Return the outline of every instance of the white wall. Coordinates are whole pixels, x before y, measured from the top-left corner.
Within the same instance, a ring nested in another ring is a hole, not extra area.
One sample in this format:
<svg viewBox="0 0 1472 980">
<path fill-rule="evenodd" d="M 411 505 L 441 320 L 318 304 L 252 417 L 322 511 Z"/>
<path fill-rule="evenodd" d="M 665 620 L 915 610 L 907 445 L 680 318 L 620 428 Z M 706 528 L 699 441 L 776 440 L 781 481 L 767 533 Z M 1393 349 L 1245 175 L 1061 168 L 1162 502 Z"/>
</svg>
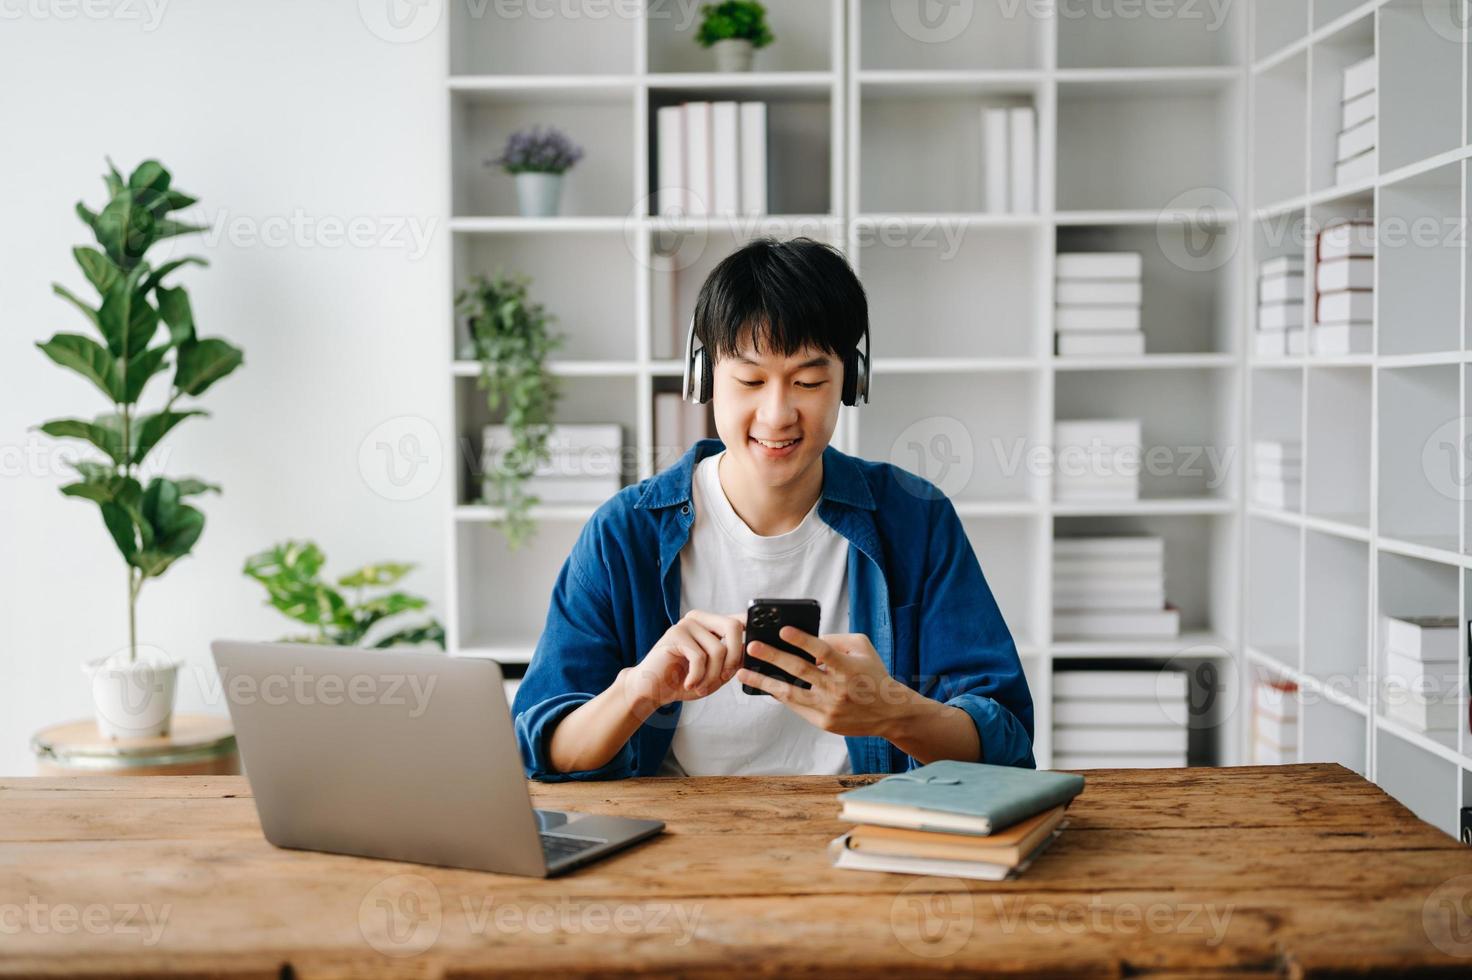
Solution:
<svg viewBox="0 0 1472 980">
<path fill-rule="evenodd" d="M 32 344 L 58 331 L 91 329 L 49 289 L 53 279 L 89 291 L 68 251 L 91 235 L 71 210 L 78 198 L 100 208 L 104 154 L 126 169 L 157 156 L 223 233 L 178 240 L 212 265 L 185 274 L 202 332 L 224 336 L 245 350 L 245 366 L 200 402 L 214 417 L 182 424 L 166 442 L 166 472 L 220 482 L 224 496 L 203 498 L 208 524 L 194 554 L 144 589 L 138 637 L 188 660 L 179 708 L 196 711 L 205 704 L 198 678 L 210 669 L 208 642 L 217 636 L 275 638 L 291 628 L 239 572 L 246 555 L 287 536 L 316 538 L 336 571 L 374 558 L 421 562 L 407 585 L 429 597 L 444 618 L 444 535 L 454 452 L 447 440 L 437 482 L 413 501 L 387 500 L 383 457 L 360 470 L 359 445 L 379 423 L 417 416 L 448 440 L 449 292 L 444 24 L 419 41 L 391 43 L 370 30 L 353 0 L 0 0 L 0 430 L 0 776 L 33 773 L 27 738 L 40 727 L 90 713 L 80 662 L 118 649 L 126 639 L 125 571 L 94 507 L 58 494 L 66 472 L 46 458 L 56 443 L 29 428 L 52 417 L 100 413 L 107 408 L 87 383 L 50 364 Z M 408 227 L 433 235 L 417 244 Z M 341 240 L 351 226 L 357 245 Z"/>
</svg>

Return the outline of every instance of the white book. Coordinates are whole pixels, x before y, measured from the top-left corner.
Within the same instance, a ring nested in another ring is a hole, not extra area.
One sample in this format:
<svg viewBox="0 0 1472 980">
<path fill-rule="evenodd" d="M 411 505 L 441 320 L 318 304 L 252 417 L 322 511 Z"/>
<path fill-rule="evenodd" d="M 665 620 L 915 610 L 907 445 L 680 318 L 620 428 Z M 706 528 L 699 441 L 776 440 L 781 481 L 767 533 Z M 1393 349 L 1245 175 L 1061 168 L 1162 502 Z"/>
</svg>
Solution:
<svg viewBox="0 0 1472 980">
<path fill-rule="evenodd" d="M 1078 253 L 1059 253 L 1056 257 L 1055 273 L 1058 279 L 1141 279 L 1144 261 L 1140 252 L 1082 252 Z"/>
<path fill-rule="evenodd" d="M 1187 764 L 1185 753 L 1115 754 L 1054 754 L 1053 768 L 1057 770 L 1125 769 L 1184 768 Z"/>
<path fill-rule="evenodd" d="M 1297 510 L 1300 496 L 1300 484 L 1280 481 L 1254 481 L 1252 493 L 1255 503 L 1267 507 L 1285 510 Z"/>
<path fill-rule="evenodd" d="M 1164 576 L 1162 564 L 1157 564 L 1149 573 L 1101 574 L 1092 570 L 1082 574 L 1054 575 L 1052 580 L 1055 604 L 1061 606 L 1064 599 L 1113 601 L 1151 609 L 1163 608 L 1166 603 L 1151 601 L 1163 591 Z M 1077 561 L 1082 559 L 1063 559 Z M 1106 561 L 1119 559 L 1100 559 Z"/>
<path fill-rule="evenodd" d="M 1297 717 L 1285 718 L 1263 713 L 1255 713 L 1253 720 L 1253 739 L 1277 747 L 1290 748 L 1297 745 Z"/>
<path fill-rule="evenodd" d="M 1300 273 L 1281 275 L 1261 278 L 1259 284 L 1259 302 L 1265 304 L 1282 303 L 1286 301 L 1301 301 L 1304 295 L 1304 278 Z"/>
<path fill-rule="evenodd" d="M 1255 440 L 1252 447 L 1255 460 L 1259 462 L 1277 463 L 1300 462 L 1302 457 L 1301 443 L 1295 440 Z"/>
<path fill-rule="evenodd" d="M 1347 257 L 1370 257 L 1374 255 L 1376 238 L 1375 225 L 1371 222 L 1339 222 L 1329 226 L 1319 233 L 1317 241 L 1317 258 L 1319 263 Z"/>
<path fill-rule="evenodd" d="M 1324 324 L 1313 327 L 1311 331 L 1312 353 L 1324 355 L 1338 355 L 1358 353 L 1370 353 L 1372 346 L 1372 327 L 1368 324 Z"/>
<path fill-rule="evenodd" d="M 1007 108 L 992 107 L 981 109 L 982 119 L 984 163 L 985 212 L 992 214 L 1006 213 L 1010 206 L 1010 185 L 1008 172 L 1010 157 L 1008 146 L 1009 118 Z"/>
<path fill-rule="evenodd" d="M 1259 266 L 1259 279 L 1275 276 L 1296 274 L 1301 275 L 1304 268 L 1304 263 L 1301 255 L 1288 255 L 1265 260 Z"/>
<path fill-rule="evenodd" d="M 714 191 L 712 168 L 712 115 L 710 102 L 685 102 L 686 164 L 686 173 L 688 184 L 686 200 L 688 215 L 703 216 L 713 213 Z"/>
<path fill-rule="evenodd" d="M 1254 334 L 1254 351 L 1260 357 L 1280 357 L 1286 354 L 1286 331 L 1282 329 L 1258 329 Z"/>
<path fill-rule="evenodd" d="M 1186 727 L 1179 725 L 1166 728 L 1158 727 L 1067 727 L 1054 725 L 1054 751 L 1065 754 L 1080 753 L 1109 754 L 1132 753 L 1152 754 L 1167 753 L 1185 755 L 1189 732 Z"/>
<path fill-rule="evenodd" d="M 760 216 L 768 214 L 767 147 L 767 108 L 765 102 L 740 102 L 739 134 L 740 150 L 740 195 L 741 213 L 748 216 Z"/>
<path fill-rule="evenodd" d="M 1137 486 L 1112 488 L 1071 488 L 1059 486 L 1055 487 L 1054 500 L 1060 503 L 1086 503 L 1093 504 L 1134 502 L 1139 500 L 1139 491 Z"/>
<path fill-rule="evenodd" d="M 683 443 L 681 429 L 682 406 L 683 400 L 678 392 L 659 392 L 654 395 L 654 431 L 653 436 L 656 459 L 660 464 L 659 469 L 676 459 L 689 447 Z"/>
<path fill-rule="evenodd" d="M 1253 470 L 1255 478 L 1263 480 L 1280 480 L 1294 482 L 1300 480 L 1302 475 L 1302 461 L 1297 459 L 1284 461 L 1254 460 Z"/>
<path fill-rule="evenodd" d="M 1320 292 L 1333 292 L 1343 290 L 1371 290 L 1374 284 L 1374 260 L 1370 256 L 1369 257 L 1343 258 L 1319 262 L 1316 266 L 1316 289 Z"/>
<path fill-rule="evenodd" d="M 713 199 L 712 214 L 733 216 L 741 213 L 739 164 L 740 160 L 739 129 L 739 116 L 737 103 L 729 101 L 711 103 L 711 127 Z"/>
<path fill-rule="evenodd" d="M 1315 320 L 1317 324 L 1364 323 L 1373 323 L 1374 307 L 1374 293 L 1366 290 L 1342 290 L 1333 293 L 1318 293 Z"/>
<path fill-rule="evenodd" d="M 1253 763 L 1257 765 L 1288 765 L 1295 764 L 1298 760 L 1296 748 L 1285 748 L 1264 743 L 1255 743 L 1252 750 Z"/>
<path fill-rule="evenodd" d="M 1373 55 L 1347 67 L 1343 71 L 1342 102 L 1347 102 L 1376 90 L 1378 86 L 1378 59 Z"/>
<path fill-rule="evenodd" d="M 1371 91 L 1346 101 L 1342 101 L 1342 128 L 1347 129 L 1377 117 L 1377 92 Z"/>
<path fill-rule="evenodd" d="M 1337 135 L 1337 161 L 1342 162 L 1355 157 L 1373 148 L 1376 144 L 1377 120 L 1371 119 L 1346 128 Z"/>
<path fill-rule="evenodd" d="M 1307 353 L 1307 343 L 1305 331 L 1302 327 L 1291 327 L 1286 330 L 1286 346 L 1288 355 L 1301 355 Z"/>
<path fill-rule="evenodd" d="M 1147 699 L 1184 700 L 1187 696 L 1188 678 L 1185 672 L 1176 670 L 1089 670 L 1065 669 L 1055 672 L 1053 679 L 1055 700 L 1070 699 Z"/>
<path fill-rule="evenodd" d="M 587 477 L 618 476 L 622 471 L 622 431 L 620 425 L 556 425 L 549 429 L 546 441 L 547 458 L 539 461 L 532 471 L 532 476 Z M 490 424 L 483 429 L 482 466 L 488 472 L 500 468 L 507 453 L 513 444 L 507 426 Z"/>
<path fill-rule="evenodd" d="M 1387 682 L 1381 686 L 1381 698 L 1386 716 L 1413 730 L 1420 732 L 1455 732 L 1465 716 L 1465 706 L 1459 703 L 1455 693 L 1432 693 L 1420 692 Z"/>
<path fill-rule="evenodd" d="M 1055 609 L 1071 611 L 1094 611 L 1103 610 L 1126 611 L 1152 611 L 1163 608 L 1166 603 L 1166 595 L 1162 586 L 1147 593 L 1102 593 L 1092 594 L 1055 590 L 1053 594 L 1053 605 Z"/>
<path fill-rule="evenodd" d="M 1143 296 L 1142 283 L 1138 280 L 1091 280 L 1059 279 L 1055 285 L 1055 302 L 1060 306 L 1112 306 L 1116 305 L 1137 307 L 1141 305 Z"/>
<path fill-rule="evenodd" d="M 1340 186 L 1358 183 L 1372 179 L 1378 172 L 1378 151 L 1372 148 L 1356 156 L 1337 163 L 1335 185 Z"/>
<path fill-rule="evenodd" d="M 1416 616 L 1396 617 L 1384 616 L 1382 619 L 1386 648 L 1423 662 L 1454 662 L 1460 660 L 1459 643 L 1460 626 L 1455 616 Z"/>
<path fill-rule="evenodd" d="M 1164 710 L 1160 702 L 1152 696 L 1147 698 L 1110 701 L 1059 699 L 1054 706 L 1053 717 L 1055 726 L 1070 728 L 1081 727 L 1129 727 L 1180 730 L 1180 723 Z"/>
<path fill-rule="evenodd" d="M 1158 583 L 1164 574 L 1163 559 L 1158 556 L 1130 557 L 1103 557 L 1092 556 L 1076 558 L 1059 558 L 1054 560 L 1053 571 L 1056 579 L 1071 576 L 1108 578 L 1114 576 L 1152 577 Z"/>
<path fill-rule="evenodd" d="M 1039 854 L 1043 852 L 1062 831 L 1056 829 L 1016 867 L 1001 863 L 900 856 L 852 848 L 848 847 L 849 835 L 840 836 L 829 843 L 828 852 L 832 866 L 839 869 L 917 875 L 931 877 L 952 877 L 973 880 L 1000 881 L 1020 875 Z"/>
<path fill-rule="evenodd" d="M 1434 692 L 1456 692 L 1459 681 L 1460 667 L 1458 661 L 1424 661 L 1389 648 L 1385 653 L 1384 679 L 1395 682 L 1412 690 L 1428 690 Z"/>
<path fill-rule="evenodd" d="M 1158 536 L 1134 535 L 1117 535 L 1113 536 L 1080 536 L 1055 538 L 1052 543 L 1052 553 L 1055 558 L 1077 557 L 1161 557 L 1164 553 L 1164 539 Z"/>
<path fill-rule="evenodd" d="M 1303 322 L 1303 305 L 1301 301 L 1260 304 L 1258 310 L 1258 330 L 1277 330 L 1300 326 Z"/>
<path fill-rule="evenodd" d="M 1100 445 L 1106 448 L 1140 446 L 1143 442 L 1142 422 L 1138 419 L 1086 419 L 1082 420 L 1057 420 L 1054 425 L 1055 447 Z"/>
<path fill-rule="evenodd" d="M 1033 213 L 1036 209 L 1036 163 L 1035 110 L 1030 107 L 1015 107 L 1009 110 L 1010 163 L 1009 173 L 1011 189 L 1010 200 L 1013 213 Z"/>
<path fill-rule="evenodd" d="M 1137 330 L 1115 331 L 1100 331 L 1090 330 L 1082 332 L 1059 332 L 1057 336 L 1057 354 L 1062 357 L 1091 356 L 1119 356 L 1142 355 L 1146 349 L 1144 332 Z"/>
<path fill-rule="evenodd" d="M 1298 713 L 1298 689 L 1296 685 L 1284 682 L 1260 682 L 1254 684 L 1254 704 L 1260 712 L 1269 713 L 1282 718 L 1296 718 Z"/>
<path fill-rule="evenodd" d="M 657 130 L 658 190 L 657 206 L 659 214 L 666 217 L 683 216 L 689 212 L 686 197 L 688 182 L 686 171 L 686 142 L 683 105 L 659 107 L 656 119 Z"/>
<path fill-rule="evenodd" d="M 622 427 L 615 423 L 559 423 L 550 426 L 547 433 L 546 446 L 551 453 L 589 448 L 620 450 L 623 444 Z M 501 449 L 510 448 L 514 443 L 509 427 L 505 425 L 495 424 L 485 426 L 483 436 L 486 446 Z"/>
<path fill-rule="evenodd" d="M 1081 331 L 1090 330 L 1113 331 L 1137 331 L 1141 329 L 1141 312 L 1139 306 L 1067 306 L 1055 308 L 1055 326 L 1060 331 Z"/>
<path fill-rule="evenodd" d="M 601 503 L 621 490 L 621 480 L 618 476 L 606 477 L 562 477 L 552 476 L 538 477 L 534 476 L 523 482 L 523 490 L 525 494 L 536 497 L 541 504 L 568 504 Z"/>
<path fill-rule="evenodd" d="M 1134 611 L 1126 612 L 1092 611 L 1055 611 L 1053 619 L 1054 634 L 1059 637 L 1092 638 L 1167 638 L 1179 636 L 1179 611 L 1168 608 L 1151 612 Z"/>
</svg>

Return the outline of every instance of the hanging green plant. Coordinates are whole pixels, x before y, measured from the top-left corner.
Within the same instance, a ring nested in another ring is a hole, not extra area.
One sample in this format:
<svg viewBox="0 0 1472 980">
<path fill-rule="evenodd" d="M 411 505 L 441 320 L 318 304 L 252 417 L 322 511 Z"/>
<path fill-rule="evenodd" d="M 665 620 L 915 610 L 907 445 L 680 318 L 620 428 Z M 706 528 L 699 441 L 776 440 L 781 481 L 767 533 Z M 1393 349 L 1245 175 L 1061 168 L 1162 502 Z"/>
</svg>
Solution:
<svg viewBox="0 0 1472 980">
<path fill-rule="evenodd" d="M 481 492 L 487 503 L 504 507 L 504 517 L 494 523 L 504 532 L 513 551 L 529 540 L 536 529 L 529 511 L 539 500 L 525 492 L 525 482 L 539 465 L 551 458 L 545 446 L 560 394 L 558 379 L 548 370 L 547 359 L 565 340 L 547 330 L 555 317 L 529 298 L 529 278 L 498 272 L 491 276 L 477 275 L 456 297 L 456 313 L 465 319 L 474 355 L 480 364 L 479 386 L 485 391 L 488 408 L 493 415 L 504 411 L 504 423 L 510 430 L 512 445 L 482 476 Z"/>
</svg>

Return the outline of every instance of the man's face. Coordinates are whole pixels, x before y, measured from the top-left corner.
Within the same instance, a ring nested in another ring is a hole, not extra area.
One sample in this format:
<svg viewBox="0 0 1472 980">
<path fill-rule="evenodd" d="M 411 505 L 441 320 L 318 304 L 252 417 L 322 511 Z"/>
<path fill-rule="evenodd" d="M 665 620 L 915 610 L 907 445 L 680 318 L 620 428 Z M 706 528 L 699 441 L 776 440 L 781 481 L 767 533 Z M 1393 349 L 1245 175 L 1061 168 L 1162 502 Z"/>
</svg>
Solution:
<svg viewBox="0 0 1472 980">
<path fill-rule="evenodd" d="M 760 485 L 775 487 L 790 484 L 819 461 L 834 432 L 841 403 L 842 364 L 836 356 L 809 346 L 786 358 L 766 346 L 759 356 L 748 338 L 744 338 L 738 355 L 721 359 L 714 368 L 712 400 L 717 431 L 733 464 Z"/>
</svg>

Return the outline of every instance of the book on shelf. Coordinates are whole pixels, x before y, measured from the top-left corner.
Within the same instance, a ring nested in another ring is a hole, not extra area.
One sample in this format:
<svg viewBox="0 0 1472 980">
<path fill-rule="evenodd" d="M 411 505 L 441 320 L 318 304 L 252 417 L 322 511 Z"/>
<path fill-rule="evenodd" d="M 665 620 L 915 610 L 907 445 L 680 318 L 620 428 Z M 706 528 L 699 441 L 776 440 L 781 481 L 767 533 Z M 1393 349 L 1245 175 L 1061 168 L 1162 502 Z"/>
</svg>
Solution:
<svg viewBox="0 0 1472 980">
<path fill-rule="evenodd" d="M 1266 277 L 1261 278 L 1259 282 L 1259 302 L 1263 304 L 1283 303 L 1289 301 L 1301 301 L 1304 296 L 1304 278 L 1301 273 Z"/>
<path fill-rule="evenodd" d="M 1259 279 L 1281 276 L 1302 275 L 1304 267 L 1303 258 L 1299 255 L 1286 255 L 1265 260 L 1259 264 Z"/>
<path fill-rule="evenodd" d="M 538 462 L 531 473 L 532 477 L 577 477 L 600 478 L 621 476 L 623 447 L 622 428 L 619 424 L 557 424 L 549 427 L 546 439 L 547 458 Z M 514 441 L 508 426 L 500 424 L 484 426 L 482 437 L 482 465 L 485 473 L 500 468 Z"/>
<path fill-rule="evenodd" d="M 740 102 L 739 140 L 740 144 L 740 195 L 741 213 L 748 216 L 760 216 L 768 213 L 768 186 L 767 103 L 757 101 Z"/>
<path fill-rule="evenodd" d="M 1060 331 L 1137 331 L 1141 329 L 1141 311 L 1139 306 L 1060 306 L 1055 309 L 1055 326 Z"/>
<path fill-rule="evenodd" d="M 1297 715 L 1287 717 L 1275 716 L 1265 712 L 1255 712 L 1253 720 L 1253 740 L 1269 745 L 1282 748 L 1291 748 L 1297 745 Z"/>
<path fill-rule="evenodd" d="M 1315 324 L 1369 324 L 1373 321 L 1374 309 L 1374 292 L 1366 290 L 1343 290 L 1335 292 L 1322 292 L 1317 295 Z"/>
<path fill-rule="evenodd" d="M 1456 731 L 1463 714 L 1457 691 L 1434 691 L 1418 690 L 1398 683 L 1393 679 L 1385 678 L 1380 685 L 1381 700 L 1386 716 L 1408 728 L 1421 733 L 1452 733 Z"/>
<path fill-rule="evenodd" d="M 1286 355 L 1286 329 L 1258 329 L 1253 335 L 1254 351 L 1258 357 L 1280 357 Z"/>
<path fill-rule="evenodd" d="M 594 477 L 533 476 L 523 481 L 521 489 L 525 495 L 536 498 L 540 504 L 581 504 L 600 503 L 617 493 L 622 487 L 620 476 Z"/>
<path fill-rule="evenodd" d="M 1283 510 L 1297 510 L 1300 498 L 1301 483 L 1294 481 L 1254 479 L 1252 487 L 1252 496 L 1255 503 L 1267 507 Z"/>
<path fill-rule="evenodd" d="M 1372 55 L 1343 69 L 1343 82 L 1340 102 L 1348 102 L 1378 89 L 1378 62 L 1376 57 Z"/>
<path fill-rule="evenodd" d="M 1455 691 L 1460 672 L 1460 665 L 1455 661 L 1425 661 L 1388 648 L 1385 652 L 1384 678 L 1397 680 L 1405 686 L 1415 689 L 1425 689 L 1445 691 Z"/>
<path fill-rule="evenodd" d="M 1010 206 L 1010 185 L 1008 172 L 1010 159 L 1010 152 L 1008 146 L 1009 123 L 1008 110 L 1003 107 L 985 107 L 981 110 L 982 120 L 982 137 L 984 157 L 984 208 L 986 213 L 995 214 L 1006 213 Z"/>
<path fill-rule="evenodd" d="M 1275 679 L 1260 678 L 1255 682 L 1253 690 L 1254 710 L 1282 718 L 1296 718 L 1298 711 L 1298 686 L 1292 682 Z"/>
<path fill-rule="evenodd" d="M 1012 212 L 1025 214 L 1036 212 L 1036 112 L 1031 106 L 1012 107 L 1008 112 L 1010 151 L 1010 202 Z"/>
<path fill-rule="evenodd" d="M 1140 419 L 1082 419 L 1078 420 L 1057 420 L 1054 425 L 1055 447 L 1081 447 L 1110 449 L 1126 447 L 1140 447 L 1143 443 L 1143 427 Z"/>
<path fill-rule="evenodd" d="M 1149 699 L 1184 700 L 1188 693 L 1188 678 L 1184 671 L 1145 669 L 1063 669 L 1056 672 L 1053 678 L 1055 699 L 1096 699 L 1105 700 L 1128 699 L 1144 700 Z"/>
<path fill-rule="evenodd" d="M 1305 330 L 1301 326 L 1288 328 L 1285 332 L 1286 351 L 1289 356 L 1296 355 L 1304 355 L 1307 351 L 1307 342 Z"/>
<path fill-rule="evenodd" d="M 696 101 L 684 103 L 685 167 L 687 186 L 685 197 L 688 216 L 704 216 L 711 214 L 714 205 L 712 123 L 711 102 Z"/>
<path fill-rule="evenodd" d="M 1146 349 L 1144 332 L 1138 330 L 1106 331 L 1089 330 L 1080 332 L 1070 331 L 1060 331 L 1057 335 L 1057 354 L 1061 357 L 1111 356 L 1143 355 Z"/>
<path fill-rule="evenodd" d="M 1460 624 L 1455 616 L 1434 615 L 1394 617 L 1387 615 L 1382 617 L 1384 639 L 1386 648 L 1423 662 L 1454 662 L 1460 659 L 1458 630 Z"/>
<path fill-rule="evenodd" d="M 1377 117 L 1377 93 L 1372 90 L 1341 103 L 1342 113 L 1342 128 L 1346 130 L 1364 123 Z"/>
<path fill-rule="evenodd" d="M 1152 697 L 1144 699 L 1094 700 L 1058 698 L 1053 707 L 1054 726 L 1071 727 L 1147 727 L 1166 728 L 1179 727 L 1178 722 L 1173 722 L 1159 701 Z"/>
<path fill-rule="evenodd" d="M 767 214 L 768 174 L 766 107 L 762 102 L 696 101 L 661 107 L 655 112 L 658 213 L 665 216 L 758 215 Z"/>
<path fill-rule="evenodd" d="M 1187 750 L 1189 730 L 1182 724 L 1096 726 L 1074 727 L 1055 724 L 1053 734 L 1054 750 L 1059 753 L 1144 754 L 1167 753 L 1184 757 Z M 1154 710 L 1158 716 L 1162 710 L 1158 706 Z"/>
<path fill-rule="evenodd" d="M 1345 221 L 1332 222 L 1320 231 L 1316 239 L 1316 258 L 1319 263 L 1336 259 L 1354 257 L 1370 257 L 1374 256 L 1376 235 L 1374 223 L 1369 221 Z"/>
<path fill-rule="evenodd" d="M 1133 609 L 1151 611 L 1163 608 L 1168 600 L 1162 584 L 1138 591 L 1120 592 L 1104 592 L 1073 588 L 1067 583 L 1055 583 L 1053 594 L 1053 605 L 1055 609 L 1074 611 L 1087 611 Z"/>
<path fill-rule="evenodd" d="M 1055 751 L 1053 764 L 1055 769 L 1066 770 L 1183 768 L 1187 765 L 1186 753 L 1138 753 L 1134 754 L 1080 753 L 1070 753 L 1060 754 Z"/>
<path fill-rule="evenodd" d="M 1335 172 L 1336 176 L 1335 181 L 1336 186 L 1348 185 L 1370 180 L 1378 174 L 1378 151 L 1372 148 L 1358 155 L 1336 163 Z"/>
<path fill-rule="evenodd" d="M 685 109 L 681 105 L 660 107 L 656 112 L 658 184 L 657 208 L 659 214 L 667 217 L 682 216 L 689 213 L 687 194 L 689 179 L 686 169 Z"/>
<path fill-rule="evenodd" d="M 1370 257 L 1345 257 L 1318 262 L 1316 268 L 1315 285 L 1317 291 L 1325 293 L 1346 290 L 1372 290 L 1374 285 L 1374 260 Z"/>
<path fill-rule="evenodd" d="M 1369 324 L 1357 323 L 1355 324 L 1319 324 L 1314 326 L 1311 332 L 1311 344 L 1313 353 L 1325 355 L 1337 355 L 1361 353 L 1370 353 L 1372 346 L 1372 328 Z"/>
<path fill-rule="evenodd" d="M 1253 474 L 1255 478 L 1296 482 L 1301 479 L 1302 471 L 1301 459 L 1276 461 L 1270 460 L 1254 461 Z"/>
<path fill-rule="evenodd" d="M 1055 538 L 1052 543 L 1052 553 L 1055 559 L 1094 557 L 1111 558 L 1164 558 L 1164 540 L 1157 536 L 1135 535 L 1114 536 L 1076 536 Z"/>
<path fill-rule="evenodd" d="M 1254 440 L 1253 445 L 1254 460 L 1259 464 L 1272 464 L 1287 465 L 1301 461 L 1302 456 L 1301 443 L 1295 440 Z"/>
<path fill-rule="evenodd" d="M 713 196 L 709 212 L 719 216 L 734 216 L 741 213 L 739 164 L 740 160 L 739 129 L 739 112 L 735 101 L 718 101 L 711 103 L 711 156 Z"/>
<path fill-rule="evenodd" d="M 1301 301 L 1259 304 L 1258 329 L 1263 330 L 1278 330 L 1301 326 L 1303 322 L 1303 305 Z"/>
<path fill-rule="evenodd" d="M 1349 160 L 1373 148 L 1376 140 L 1377 121 L 1372 119 L 1346 128 L 1339 133 L 1337 139 L 1337 162 Z"/>
<path fill-rule="evenodd" d="M 1061 279 L 1140 279 L 1143 271 L 1143 255 L 1137 252 L 1073 252 L 1069 253 L 1058 253 L 1055 260 L 1055 275 Z"/>
<path fill-rule="evenodd" d="M 1102 588 L 1112 579 L 1117 579 L 1124 588 L 1143 579 L 1158 581 L 1164 576 L 1164 565 L 1162 556 L 1089 556 L 1085 557 L 1054 557 L 1053 572 L 1056 581 L 1069 579 L 1073 577 L 1098 581 Z"/>
<path fill-rule="evenodd" d="M 1055 303 L 1060 306 L 1119 306 L 1140 307 L 1143 299 L 1143 285 L 1140 279 L 1126 280 L 1074 279 L 1058 278 L 1055 284 Z"/>
<path fill-rule="evenodd" d="M 1053 632 L 1058 638 L 1081 639 L 1173 638 L 1180 634 L 1179 610 L 1171 607 L 1158 610 L 1053 610 Z"/>
</svg>

